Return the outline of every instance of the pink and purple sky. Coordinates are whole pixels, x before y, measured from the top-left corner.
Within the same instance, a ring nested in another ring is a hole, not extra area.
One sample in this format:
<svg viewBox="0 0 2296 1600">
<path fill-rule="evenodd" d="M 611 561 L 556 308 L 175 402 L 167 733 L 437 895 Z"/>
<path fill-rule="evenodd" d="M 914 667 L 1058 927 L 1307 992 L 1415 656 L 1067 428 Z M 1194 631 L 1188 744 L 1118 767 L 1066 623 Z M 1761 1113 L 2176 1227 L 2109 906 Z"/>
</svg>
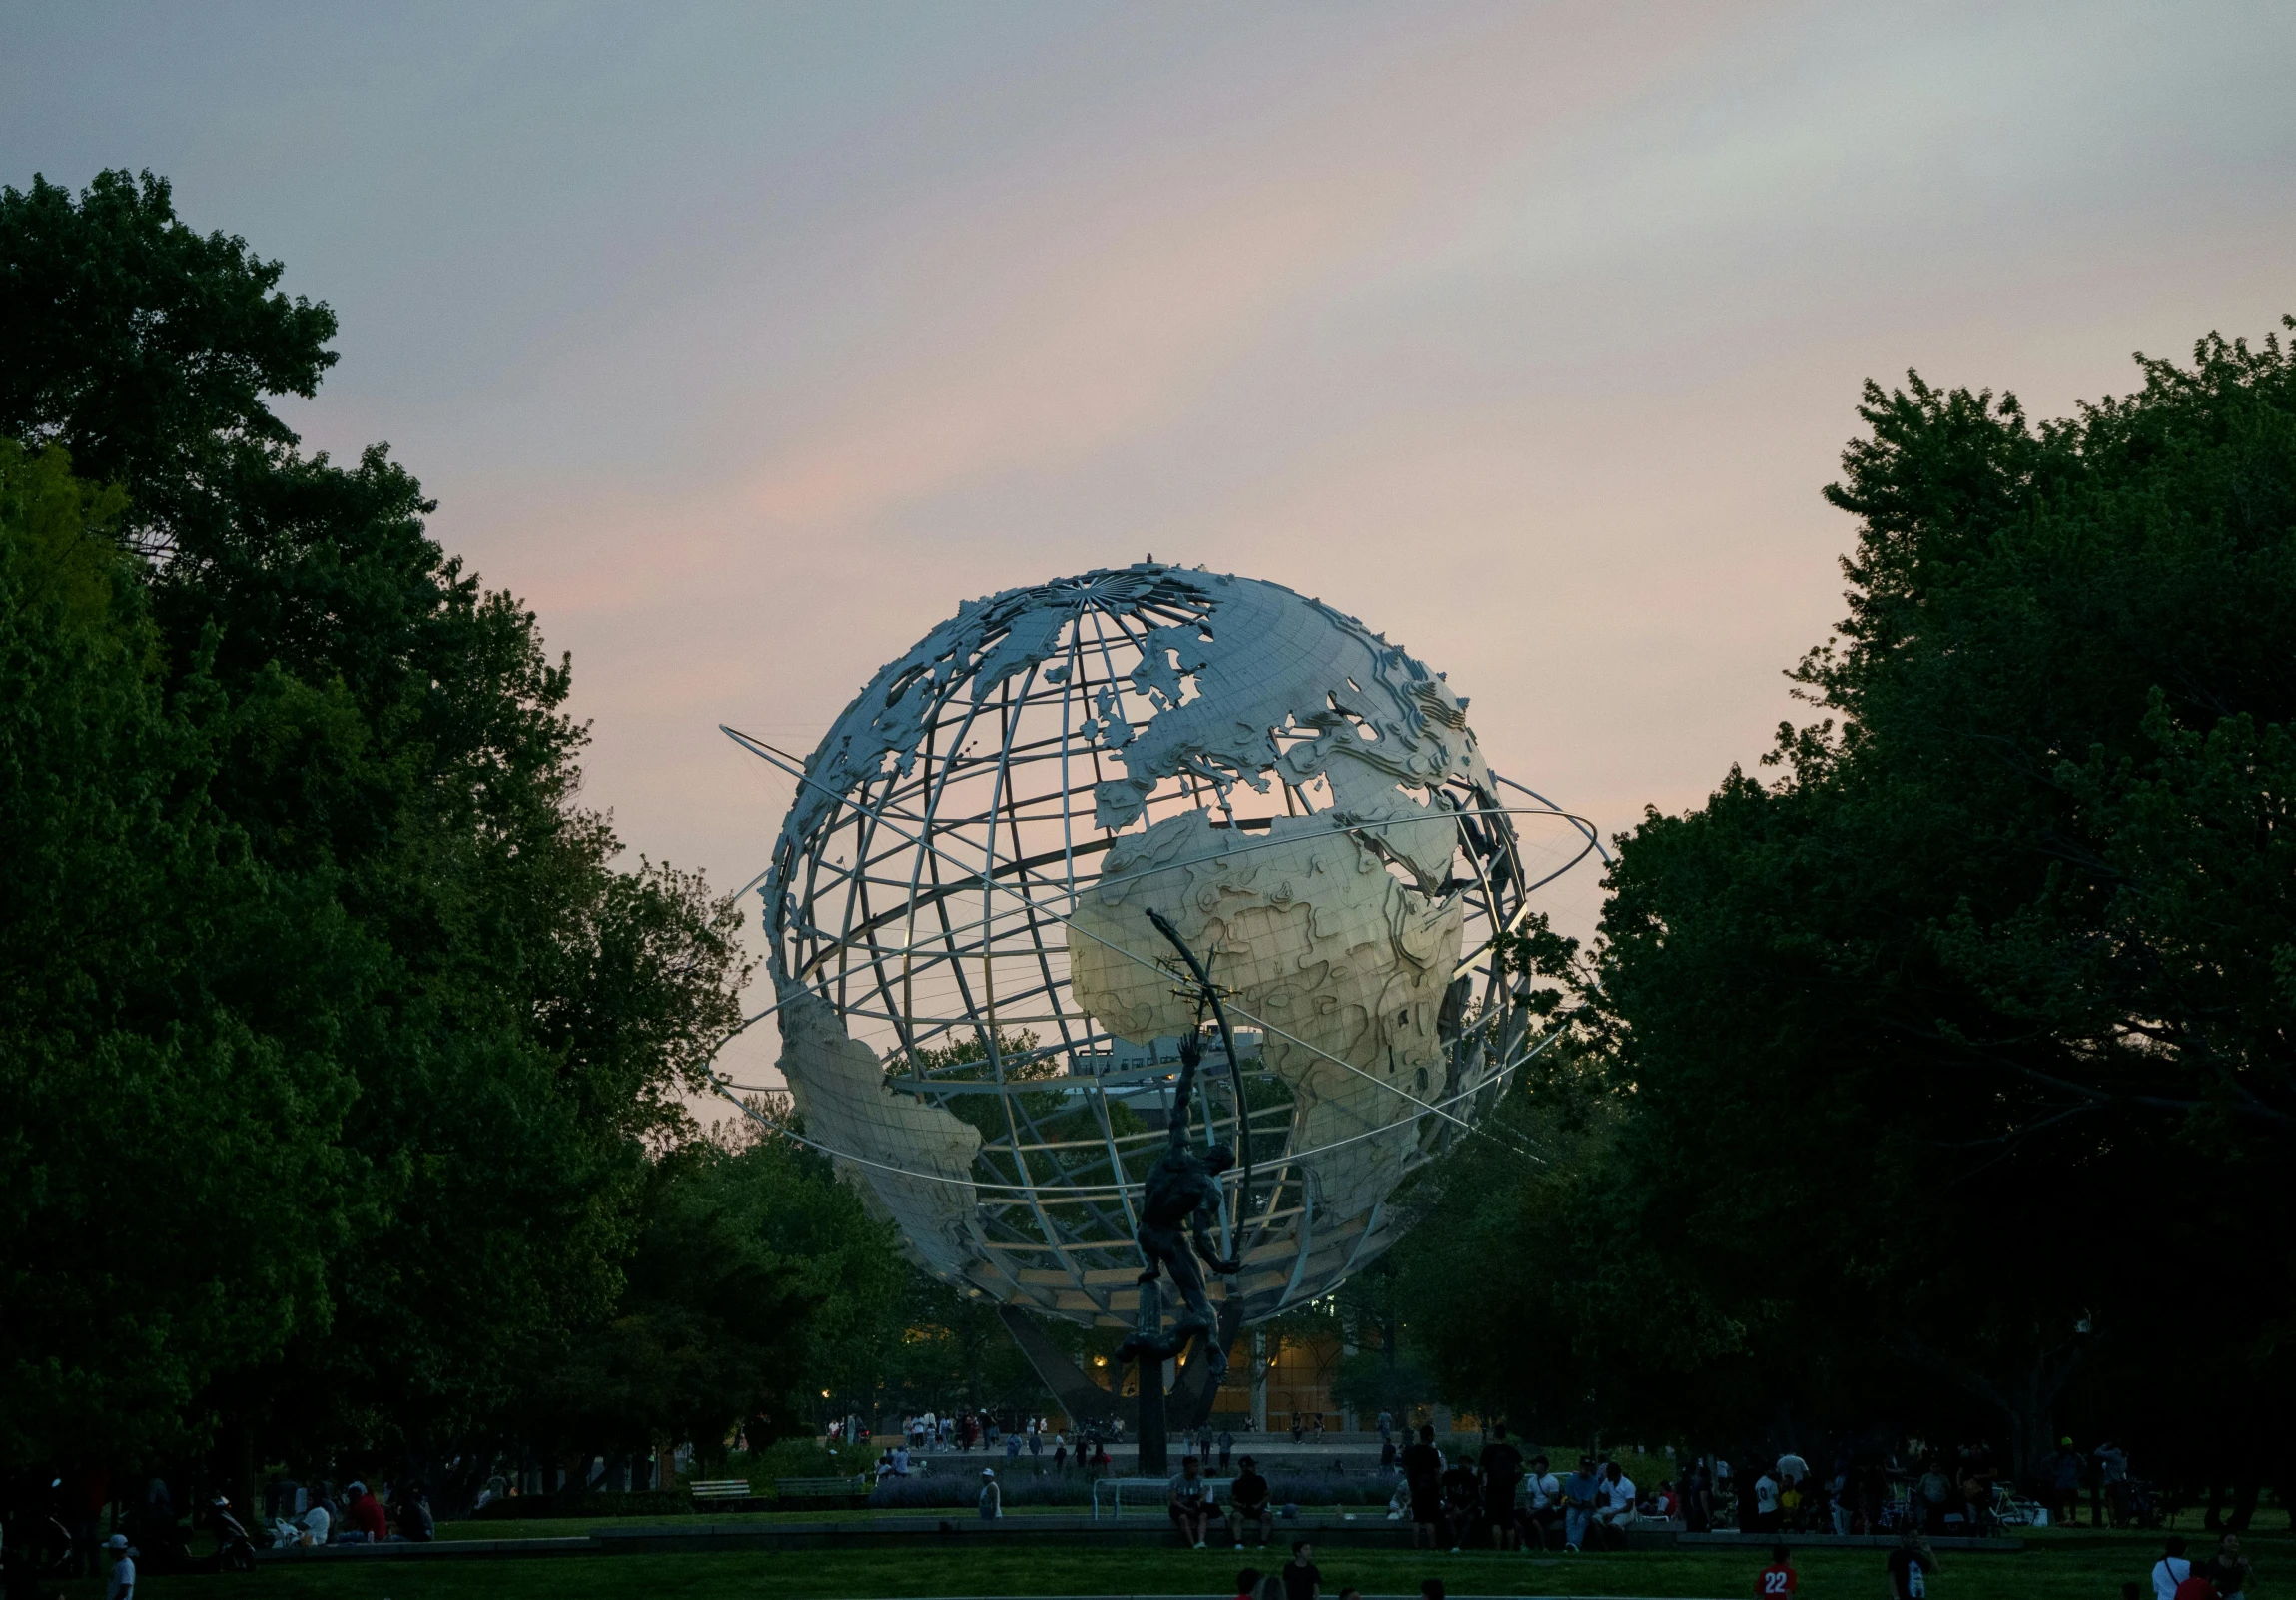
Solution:
<svg viewBox="0 0 2296 1600">
<path fill-rule="evenodd" d="M 1146 555 L 1277 579 L 1353 612 L 1452 677 L 1496 766 L 1618 831 L 1646 806 L 1690 807 L 1794 710 L 1779 674 L 1837 618 L 1850 523 L 1821 503 L 1867 376 L 2012 389 L 2042 414 L 2131 385 L 2130 351 L 2182 355 L 2200 332 L 2261 335 L 2296 305 L 2296 6 L 2246 5 L 963 4 L 11 6 L 0 70 L 0 181 L 84 183 L 105 165 L 165 173 L 188 221 L 239 233 L 340 314 L 342 361 L 317 401 L 288 407 L 309 444 L 347 454 L 384 438 L 440 501 L 434 534 L 537 609 L 594 728 L 587 792 L 632 847 L 738 885 L 761 866 L 789 786 L 715 731 L 725 721 L 805 750 L 869 674 L 969 596 Z M 1584 873 L 1553 909 L 1583 932 L 1599 901 Z"/>
</svg>

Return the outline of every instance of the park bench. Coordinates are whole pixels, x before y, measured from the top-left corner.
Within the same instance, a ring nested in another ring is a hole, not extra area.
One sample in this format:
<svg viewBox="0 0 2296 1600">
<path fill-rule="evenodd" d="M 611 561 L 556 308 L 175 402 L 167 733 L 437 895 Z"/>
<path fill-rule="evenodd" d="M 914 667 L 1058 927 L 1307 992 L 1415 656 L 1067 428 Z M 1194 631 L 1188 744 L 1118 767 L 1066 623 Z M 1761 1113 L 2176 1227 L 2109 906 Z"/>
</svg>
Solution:
<svg viewBox="0 0 2296 1600">
<path fill-rule="evenodd" d="M 1103 1477 L 1095 1480 L 1093 1486 L 1093 1516 L 1097 1521 L 1101 1514 L 1102 1490 L 1110 1491 L 1113 1518 L 1121 1518 L 1123 1494 L 1128 1489 L 1135 1491 L 1137 1505 L 1142 1498 L 1151 1498 L 1159 1508 L 1163 1503 L 1169 1486 L 1169 1477 Z M 1206 1487 L 1207 1504 L 1215 1508 L 1224 1507 L 1233 1478 L 1206 1478 L 1202 1480 Z"/>
<path fill-rule="evenodd" d="M 865 1502 L 870 1491 L 869 1481 L 865 1474 L 848 1477 L 778 1477 L 774 1480 L 777 1496 L 784 1502 L 815 1500 L 843 1500 L 851 1502 Z"/>
<path fill-rule="evenodd" d="M 750 1499 L 753 1490 L 745 1479 L 728 1480 L 700 1480 L 689 1485 L 689 1496 L 697 1503 Z"/>
</svg>

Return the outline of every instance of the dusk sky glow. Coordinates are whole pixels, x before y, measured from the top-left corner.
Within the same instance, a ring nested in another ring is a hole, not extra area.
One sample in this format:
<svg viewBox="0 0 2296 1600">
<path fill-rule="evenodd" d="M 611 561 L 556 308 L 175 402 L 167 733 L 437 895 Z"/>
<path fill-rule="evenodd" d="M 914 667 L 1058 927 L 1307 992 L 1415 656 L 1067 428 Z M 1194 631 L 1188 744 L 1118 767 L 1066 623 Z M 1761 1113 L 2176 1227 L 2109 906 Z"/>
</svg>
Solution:
<svg viewBox="0 0 2296 1600">
<path fill-rule="evenodd" d="M 0 66 L 0 181 L 84 184 L 103 166 L 166 174 L 190 223 L 241 234 L 341 316 L 340 363 L 316 401 L 286 408 L 308 444 L 344 455 L 383 439 L 440 502 L 433 534 L 536 609 L 594 727 L 587 791 L 631 847 L 737 886 L 762 867 L 790 786 L 717 733 L 722 721 L 805 751 L 869 674 L 970 596 L 1146 555 L 1273 579 L 1326 599 L 1450 673 L 1493 764 L 1616 830 L 1695 803 L 1797 710 L 1780 674 L 1839 617 L 1850 522 L 1822 502 L 1867 377 L 2010 388 L 2039 415 L 2133 384 L 2130 351 L 2181 357 L 2206 330 L 2260 337 L 2296 306 L 2296 9 L 2285 5 L 1006 5 L 12 6 Z M 1585 932 L 1600 892 L 1581 874 L 1557 921 Z"/>
</svg>

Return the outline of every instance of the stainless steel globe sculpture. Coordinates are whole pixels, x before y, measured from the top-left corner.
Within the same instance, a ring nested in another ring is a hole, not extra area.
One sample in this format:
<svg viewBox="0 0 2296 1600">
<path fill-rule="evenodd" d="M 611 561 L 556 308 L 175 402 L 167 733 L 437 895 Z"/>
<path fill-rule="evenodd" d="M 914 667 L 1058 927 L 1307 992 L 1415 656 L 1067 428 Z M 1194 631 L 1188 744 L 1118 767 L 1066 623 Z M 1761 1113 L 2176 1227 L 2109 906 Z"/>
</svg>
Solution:
<svg viewBox="0 0 2296 1600">
<path fill-rule="evenodd" d="M 1149 562 L 1005 592 L 970 604 L 871 680 L 801 767 L 760 741 L 726 730 L 798 779 L 761 891 L 784 1073 L 803 1127 L 937 1276 L 1005 1303 L 1090 1324 L 1131 1324 L 1138 1304 L 1134 1209 L 1142 1176 L 1161 1153 L 1179 1039 L 1203 1022 L 1148 912 L 1159 911 L 1206 961 L 1235 1031 L 1237 1061 L 1206 1060 L 1203 1136 L 1232 1143 L 1242 1118 L 1253 1162 L 1226 1175 L 1222 1240 L 1244 1269 L 1213 1288 L 1228 1331 L 1328 1292 L 1397 1236 L 1396 1185 L 1475 1123 L 1542 1038 L 1494 953 L 1493 937 L 1518 927 L 1536 890 L 1597 849 L 1592 828 L 1492 773 L 1446 680 L 1353 619 L 1277 584 Z"/>
</svg>

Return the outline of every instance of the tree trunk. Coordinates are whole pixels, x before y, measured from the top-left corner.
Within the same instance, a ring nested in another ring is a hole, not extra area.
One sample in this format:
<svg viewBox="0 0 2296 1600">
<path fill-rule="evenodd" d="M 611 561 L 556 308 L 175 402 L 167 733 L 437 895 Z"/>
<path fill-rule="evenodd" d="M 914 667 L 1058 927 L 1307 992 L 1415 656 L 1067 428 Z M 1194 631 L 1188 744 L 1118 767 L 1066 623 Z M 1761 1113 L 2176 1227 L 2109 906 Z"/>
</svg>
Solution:
<svg viewBox="0 0 2296 1600">
<path fill-rule="evenodd" d="M 2261 1487 L 2261 1475 L 2251 1463 L 2238 1470 L 2235 1477 L 2232 1512 L 2229 1522 L 2229 1531 L 2243 1535 L 2248 1532 L 2259 1498 Z"/>
</svg>

